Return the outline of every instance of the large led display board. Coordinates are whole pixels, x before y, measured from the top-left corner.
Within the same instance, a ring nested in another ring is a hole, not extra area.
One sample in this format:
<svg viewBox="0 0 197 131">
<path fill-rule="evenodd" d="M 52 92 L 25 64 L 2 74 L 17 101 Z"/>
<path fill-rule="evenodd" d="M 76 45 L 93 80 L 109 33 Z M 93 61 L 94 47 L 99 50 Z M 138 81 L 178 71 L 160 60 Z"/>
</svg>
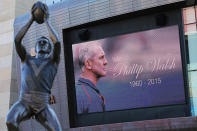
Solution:
<svg viewBox="0 0 197 131">
<path fill-rule="evenodd" d="M 184 82 L 183 77 L 181 53 L 179 35 L 179 30 L 177 25 L 160 28 L 139 32 L 113 36 L 102 39 L 79 43 L 73 44 L 72 47 L 73 59 L 74 67 L 75 85 L 77 85 L 78 81 L 81 77 L 84 78 L 82 74 L 83 70 L 79 67 L 79 56 L 81 56 L 83 52 L 79 52 L 83 48 L 88 47 L 88 50 L 94 50 L 95 46 L 101 46 L 103 51 L 106 62 L 104 69 L 99 70 L 105 70 L 106 74 L 98 79 L 97 83 L 94 85 L 99 91 L 105 99 L 105 112 L 112 111 L 116 111 L 149 107 L 154 107 L 168 105 L 184 104 L 185 102 Z M 86 104 L 87 108 L 90 106 L 92 101 L 97 98 L 92 98 L 91 91 L 85 87 L 79 86 L 75 86 L 77 92 L 79 90 L 76 88 L 81 88 L 81 92 L 76 94 L 77 114 L 84 114 L 78 109 L 82 107 L 81 106 L 81 99 L 87 100 Z M 92 109 L 84 113 L 91 113 L 102 112 L 103 110 Z M 95 57 L 89 54 L 92 58 Z M 97 53 L 99 54 L 99 50 Z"/>
</svg>

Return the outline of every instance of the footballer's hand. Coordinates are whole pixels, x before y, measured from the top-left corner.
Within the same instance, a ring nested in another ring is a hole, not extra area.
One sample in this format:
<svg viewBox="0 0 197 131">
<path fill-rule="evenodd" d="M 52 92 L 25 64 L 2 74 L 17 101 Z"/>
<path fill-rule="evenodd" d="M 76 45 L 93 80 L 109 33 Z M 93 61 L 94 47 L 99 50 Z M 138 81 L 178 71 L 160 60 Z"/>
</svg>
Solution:
<svg viewBox="0 0 197 131">
<path fill-rule="evenodd" d="M 54 95 L 50 95 L 50 104 L 55 104 L 56 103 L 55 96 Z"/>
</svg>

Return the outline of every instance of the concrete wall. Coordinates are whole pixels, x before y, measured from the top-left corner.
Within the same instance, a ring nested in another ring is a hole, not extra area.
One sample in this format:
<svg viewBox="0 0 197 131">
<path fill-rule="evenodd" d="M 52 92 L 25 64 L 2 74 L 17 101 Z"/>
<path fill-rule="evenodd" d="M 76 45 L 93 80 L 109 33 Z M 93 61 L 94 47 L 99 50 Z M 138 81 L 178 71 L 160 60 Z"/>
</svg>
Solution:
<svg viewBox="0 0 197 131">
<path fill-rule="evenodd" d="M 42 1 L 43 2 L 46 0 L 15 0 L 15 4 L 16 2 L 15 7 L 15 16 L 17 17 L 23 15 L 21 14 L 26 14 L 27 12 L 31 10 L 32 5 L 37 1 Z"/>
<path fill-rule="evenodd" d="M 50 11 L 50 17 L 49 19 L 52 25 L 58 33 L 61 39 L 61 43 L 63 48 L 62 28 L 63 29 L 81 24 L 106 18 L 122 14 L 136 11 L 163 5 L 178 2 L 185 0 L 78 0 L 71 2 L 61 2 L 49 7 Z M 64 52 L 62 47 L 61 57 L 60 65 L 59 66 L 57 75 L 55 79 L 53 87 L 52 92 L 55 96 L 57 100 L 56 104 L 52 106 L 57 114 L 60 120 L 63 130 L 69 129 L 69 117 L 67 101 L 67 92 L 65 70 L 64 65 Z M 26 35 L 23 41 L 24 45 L 28 51 L 34 47 L 36 39 L 43 35 L 49 37 L 48 35 L 46 26 L 43 24 L 40 25 L 34 22 L 30 29 Z M 16 90 L 16 87 L 20 88 L 20 78 L 16 76 L 20 76 L 20 61 L 17 55 L 13 55 L 13 63 L 12 65 L 15 70 L 15 74 L 13 73 L 12 77 L 15 81 L 11 87 L 11 93 L 16 94 L 11 97 L 11 105 L 15 102 L 18 95 L 18 90 Z M 45 129 L 38 124 L 35 120 L 29 120 L 21 124 L 21 130 L 36 131 L 44 131 Z M 28 14 L 18 17 L 15 21 L 14 28 L 15 26 L 15 33 L 26 23 L 30 16 Z M 15 54 L 15 50 L 13 50 L 13 54 Z"/>
<path fill-rule="evenodd" d="M 13 36 L 14 32 L 13 25 L 15 16 L 14 12 L 15 8 L 15 1 L 11 0 L 1 0 L 0 7 L 0 73 L 0 113 L 0 125 L 1 129 L 0 130 L 5 131 L 6 129 L 5 121 L 5 117 L 9 109 L 9 100 L 10 92 L 11 74 L 12 55 L 12 50 Z"/>
</svg>

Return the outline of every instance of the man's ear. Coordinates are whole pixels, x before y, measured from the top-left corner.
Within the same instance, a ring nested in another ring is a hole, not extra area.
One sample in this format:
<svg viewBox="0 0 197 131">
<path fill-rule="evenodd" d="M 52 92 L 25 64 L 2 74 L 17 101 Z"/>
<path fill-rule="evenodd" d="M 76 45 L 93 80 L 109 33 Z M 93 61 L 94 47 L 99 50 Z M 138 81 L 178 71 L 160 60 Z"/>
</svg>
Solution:
<svg viewBox="0 0 197 131">
<path fill-rule="evenodd" d="M 85 63 L 85 67 L 90 70 L 92 69 L 92 62 L 90 60 L 86 60 Z"/>
</svg>

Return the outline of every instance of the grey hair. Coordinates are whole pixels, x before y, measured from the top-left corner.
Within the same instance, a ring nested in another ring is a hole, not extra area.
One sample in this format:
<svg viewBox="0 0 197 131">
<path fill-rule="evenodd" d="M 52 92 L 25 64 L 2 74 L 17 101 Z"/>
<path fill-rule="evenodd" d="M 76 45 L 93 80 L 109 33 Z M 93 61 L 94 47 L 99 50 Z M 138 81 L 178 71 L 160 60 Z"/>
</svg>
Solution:
<svg viewBox="0 0 197 131">
<path fill-rule="evenodd" d="M 84 71 L 84 69 L 85 61 L 89 59 L 93 58 L 96 53 L 95 50 L 96 49 L 99 47 L 101 47 L 97 42 L 95 43 L 88 43 L 80 47 L 79 52 L 79 57 L 78 55 L 80 69 L 83 71 Z"/>
</svg>

